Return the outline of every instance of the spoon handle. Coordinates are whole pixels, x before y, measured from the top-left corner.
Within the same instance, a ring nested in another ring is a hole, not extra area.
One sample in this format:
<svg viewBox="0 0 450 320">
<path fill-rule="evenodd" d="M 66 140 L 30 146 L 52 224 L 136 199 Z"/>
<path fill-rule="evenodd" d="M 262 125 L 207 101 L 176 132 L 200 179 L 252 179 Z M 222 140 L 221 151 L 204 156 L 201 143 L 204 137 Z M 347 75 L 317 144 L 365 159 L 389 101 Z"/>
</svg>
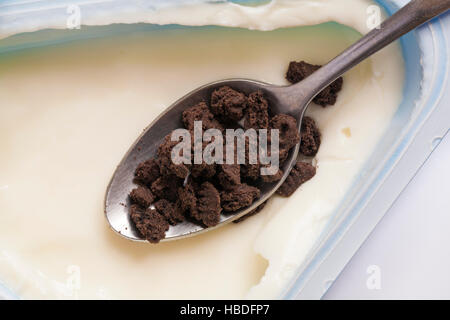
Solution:
<svg viewBox="0 0 450 320">
<path fill-rule="evenodd" d="M 384 21 L 379 28 L 375 28 L 339 55 L 304 80 L 294 85 L 289 88 L 291 95 L 298 96 L 303 99 L 307 98 L 311 99 L 322 90 L 347 71 L 365 59 L 386 46 L 406 33 L 444 12 L 450 8 L 450 0 L 412 0 L 393 15 Z"/>
</svg>

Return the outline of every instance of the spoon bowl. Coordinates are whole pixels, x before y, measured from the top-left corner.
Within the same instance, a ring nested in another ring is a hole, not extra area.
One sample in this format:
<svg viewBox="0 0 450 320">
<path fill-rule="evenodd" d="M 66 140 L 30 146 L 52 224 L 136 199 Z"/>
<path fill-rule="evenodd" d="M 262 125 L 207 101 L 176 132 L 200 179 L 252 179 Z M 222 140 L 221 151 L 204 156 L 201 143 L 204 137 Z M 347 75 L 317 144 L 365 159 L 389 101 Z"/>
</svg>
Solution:
<svg viewBox="0 0 450 320">
<path fill-rule="evenodd" d="M 144 241 L 135 227 L 129 215 L 130 200 L 127 194 L 138 185 L 133 182 L 135 170 L 140 163 L 154 157 L 160 144 L 166 135 L 178 128 L 182 128 L 181 114 L 186 109 L 202 101 L 209 101 L 212 92 L 219 87 L 228 86 L 246 94 L 259 90 L 263 91 L 271 106 L 274 113 L 286 113 L 288 106 L 281 103 L 279 93 L 284 88 L 265 83 L 246 79 L 229 79 L 210 83 L 189 93 L 174 103 L 154 120 L 137 139 L 128 151 L 118 166 L 108 186 L 105 199 L 105 214 L 111 228 L 122 236 L 135 241 Z M 285 173 L 282 179 L 275 183 L 267 183 L 260 186 L 261 196 L 250 206 L 242 209 L 230 215 L 221 214 L 220 223 L 213 227 L 205 228 L 189 221 L 185 221 L 169 228 L 165 237 L 161 242 L 193 236 L 216 228 L 241 217 L 249 212 L 268 199 L 275 192 L 285 179 L 294 165 L 298 154 L 299 144 L 289 152 L 290 153 L 282 168 Z M 301 110 L 305 108 L 307 104 L 302 108 L 296 108 L 291 115 L 295 117 L 300 125 Z"/>
</svg>

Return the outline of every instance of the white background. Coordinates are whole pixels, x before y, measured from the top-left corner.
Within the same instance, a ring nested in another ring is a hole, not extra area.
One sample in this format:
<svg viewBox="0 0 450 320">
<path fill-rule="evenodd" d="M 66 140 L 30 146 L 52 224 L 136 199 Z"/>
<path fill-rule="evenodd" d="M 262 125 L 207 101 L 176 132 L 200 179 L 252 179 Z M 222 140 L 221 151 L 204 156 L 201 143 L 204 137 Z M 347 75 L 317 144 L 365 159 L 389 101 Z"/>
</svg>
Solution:
<svg viewBox="0 0 450 320">
<path fill-rule="evenodd" d="M 450 134 L 447 134 L 424 165 L 403 192 L 372 233 L 345 268 L 324 297 L 326 299 L 411 299 L 415 298 L 432 299 L 450 299 Z M 380 289 L 369 289 L 366 282 L 376 276 L 373 272 L 369 274 L 367 269 L 374 265 L 379 271 Z"/>
</svg>

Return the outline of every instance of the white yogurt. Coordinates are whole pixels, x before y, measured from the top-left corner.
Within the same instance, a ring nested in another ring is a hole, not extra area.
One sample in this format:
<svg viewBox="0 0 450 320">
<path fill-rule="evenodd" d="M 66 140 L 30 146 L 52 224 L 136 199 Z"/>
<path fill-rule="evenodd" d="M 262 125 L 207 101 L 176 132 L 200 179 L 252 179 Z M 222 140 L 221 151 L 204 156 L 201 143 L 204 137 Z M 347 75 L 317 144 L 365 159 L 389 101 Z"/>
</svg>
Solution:
<svg viewBox="0 0 450 320">
<path fill-rule="evenodd" d="M 345 75 L 343 88 L 335 105 L 325 108 L 312 104 L 307 113 L 316 120 L 322 133 L 322 145 L 316 157 L 317 175 L 289 198 L 274 197 L 261 213 L 239 224 L 232 224 L 218 230 L 186 240 L 155 245 L 130 242 L 109 231 L 103 215 L 103 196 L 110 177 L 120 159 L 142 129 L 166 107 L 185 93 L 207 82 L 223 78 L 244 77 L 285 85 L 284 74 L 290 60 L 302 60 L 322 65 L 360 37 L 351 29 L 330 24 L 314 27 L 276 30 L 281 28 L 335 21 L 352 27 L 362 33 L 366 32 L 366 9 L 373 2 L 362 0 L 312 0 L 308 1 L 279 1 L 255 8 L 226 4 L 205 4 L 175 9 L 167 8 L 145 18 L 146 23 L 237 26 L 257 30 L 274 30 L 270 32 L 220 29 L 164 30 L 31 50 L 26 53 L 0 57 L 0 102 L 0 147 L 3 155 L 0 160 L 0 280 L 24 298 L 274 298 L 281 293 L 317 238 L 389 123 L 401 100 L 404 72 L 400 49 L 397 44 L 391 45 Z"/>
</svg>

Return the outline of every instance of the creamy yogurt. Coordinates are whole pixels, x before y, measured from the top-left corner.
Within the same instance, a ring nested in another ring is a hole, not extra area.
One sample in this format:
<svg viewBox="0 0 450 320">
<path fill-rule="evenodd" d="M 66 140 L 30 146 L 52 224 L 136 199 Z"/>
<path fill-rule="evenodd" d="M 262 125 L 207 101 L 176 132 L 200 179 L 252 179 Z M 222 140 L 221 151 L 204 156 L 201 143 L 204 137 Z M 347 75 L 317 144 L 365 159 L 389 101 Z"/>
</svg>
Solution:
<svg viewBox="0 0 450 320">
<path fill-rule="evenodd" d="M 202 84 L 222 78 L 245 77 L 285 85 L 284 73 L 290 60 L 303 60 L 317 64 L 325 63 L 367 32 L 367 7 L 373 3 L 365 0 L 310 0 L 306 1 L 274 1 L 261 7 L 245 7 L 233 4 L 199 4 L 178 8 L 164 8 L 140 20 L 156 24 L 213 25 L 230 26 L 239 28 L 205 27 L 180 28 L 176 26 L 60 45 L 0 56 L 0 102 L 0 147 L 3 155 L 0 160 L 0 280 L 23 298 L 274 298 L 280 295 L 325 227 L 327 222 L 379 140 L 400 103 L 404 77 L 403 62 L 398 44 L 391 45 L 346 74 L 336 105 L 325 108 L 312 104 L 307 113 L 315 119 L 322 133 L 322 145 L 315 159 L 317 174 L 289 198 L 273 197 L 261 213 L 239 224 L 233 224 L 191 239 L 154 245 L 126 241 L 109 230 L 103 214 L 103 197 L 109 179 L 120 159 L 137 136 L 157 115 L 179 97 Z M 313 26 L 328 21 L 336 21 L 348 27 L 332 23 Z"/>
</svg>

